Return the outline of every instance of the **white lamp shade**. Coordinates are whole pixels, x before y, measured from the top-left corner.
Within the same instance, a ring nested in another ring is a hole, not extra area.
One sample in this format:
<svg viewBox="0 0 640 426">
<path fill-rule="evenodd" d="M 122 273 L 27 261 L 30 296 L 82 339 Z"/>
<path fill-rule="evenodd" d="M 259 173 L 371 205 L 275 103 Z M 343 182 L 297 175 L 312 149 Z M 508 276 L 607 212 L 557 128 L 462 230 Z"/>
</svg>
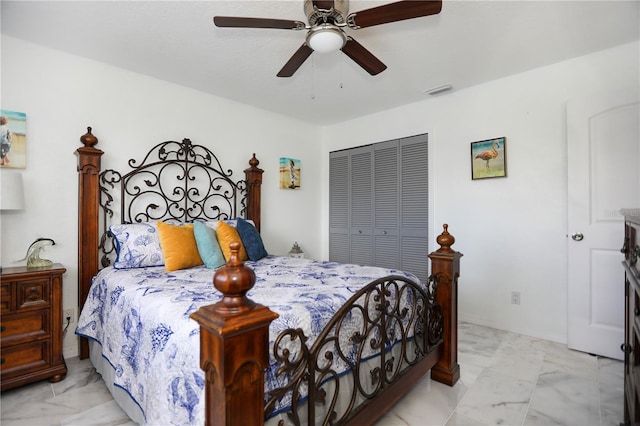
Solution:
<svg viewBox="0 0 640 426">
<path fill-rule="evenodd" d="M 25 207 L 22 175 L 18 173 L 6 172 L 0 173 L 0 210 L 21 210 Z"/>
<path fill-rule="evenodd" d="M 324 27 L 317 29 L 310 33 L 307 42 L 310 47 L 315 51 L 321 53 L 328 53 L 338 51 L 344 46 L 346 39 L 343 32 L 333 27 L 329 26 L 330 27 Z"/>
</svg>

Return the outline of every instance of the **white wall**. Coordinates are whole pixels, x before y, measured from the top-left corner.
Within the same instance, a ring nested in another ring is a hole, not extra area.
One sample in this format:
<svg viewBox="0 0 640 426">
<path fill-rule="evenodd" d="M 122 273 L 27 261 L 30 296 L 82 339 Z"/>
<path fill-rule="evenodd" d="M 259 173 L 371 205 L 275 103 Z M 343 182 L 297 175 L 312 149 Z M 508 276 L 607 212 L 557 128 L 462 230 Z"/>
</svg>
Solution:
<svg viewBox="0 0 640 426">
<path fill-rule="evenodd" d="M 324 128 L 323 133 L 323 236 L 328 233 L 328 151 L 422 133 L 429 133 L 432 204 L 432 245 L 446 222 L 457 241 L 454 248 L 462 252 L 459 303 L 460 319 L 561 342 L 567 342 L 567 184 L 566 101 L 602 91 L 639 87 L 639 44 L 635 42 L 587 56 L 578 58 L 398 108 Z M 472 181 L 470 175 L 470 142 L 503 136 L 507 137 L 507 159 L 508 177 Z M 521 291 L 521 305 L 510 305 L 510 295 L 513 290 Z M 324 239 L 323 254 L 328 254 L 328 244 Z"/>
<path fill-rule="evenodd" d="M 296 239 L 309 257 L 320 257 L 320 229 L 307 224 L 320 222 L 319 194 L 321 182 L 313 177 L 320 176 L 320 128 L 179 86 L 2 35 L 2 81 L 1 108 L 27 113 L 27 167 L 21 170 L 25 186 L 26 210 L 1 214 L 0 219 L 0 258 L 2 266 L 13 266 L 15 260 L 22 258 L 31 242 L 42 236 L 53 238 L 57 244 L 44 250 L 42 257 L 62 263 L 67 267 L 63 291 L 64 308 L 77 307 L 77 179 L 75 150 L 80 146 L 79 138 L 90 125 L 99 140 L 97 147 L 104 150 L 103 168 L 121 168 L 129 158 L 138 158 L 155 144 L 168 140 L 180 140 L 186 137 L 211 149 L 221 160 L 223 167 L 232 169 L 237 179 L 243 179 L 251 155 L 255 151 L 263 169 L 263 238 L 270 253 L 285 254 Z M 302 190 L 278 190 L 279 157 L 300 158 L 302 167 Z M 77 338 L 69 332 L 64 342 L 65 356 L 77 356 Z"/>
<path fill-rule="evenodd" d="M 52 237 L 58 245 L 46 249 L 42 256 L 64 264 L 68 268 L 64 284 L 64 308 L 77 305 L 77 179 L 75 150 L 80 146 L 79 138 L 90 124 L 100 141 L 98 147 L 104 150 L 103 166 L 118 168 L 160 141 L 187 137 L 210 148 L 239 179 L 251 153 L 256 152 L 265 171 L 263 189 L 263 236 L 270 253 L 286 253 L 295 239 L 310 257 L 326 259 L 328 251 L 328 151 L 422 133 L 430 133 L 433 242 L 446 221 L 457 241 L 453 248 L 463 252 L 459 299 L 461 319 L 566 343 L 566 214 L 566 142 L 565 109 L 567 100 L 600 91 L 638 85 L 640 45 L 633 43 L 348 122 L 321 128 L 185 88 L 15 39 L 2 36 L 1 108 L 27 113 L 27 168 L 21 171 L 25 182 L 26 211 L 0 215 L 0 260 L 5 267 L 22 256 L 35 237 Z M 475 181 L 470 180 L 470 142 L 499 136 L 507 136 L 508 178 Z M 302 159 L 302 191 L 278 190 L 278 159 L 282 156 Z M 65 339 L 65 357 L 77 354 L 77 340 L 70 334 Z M 510 291 L 522 291 L 521 306 L 509 305 Z"/>
</svg>

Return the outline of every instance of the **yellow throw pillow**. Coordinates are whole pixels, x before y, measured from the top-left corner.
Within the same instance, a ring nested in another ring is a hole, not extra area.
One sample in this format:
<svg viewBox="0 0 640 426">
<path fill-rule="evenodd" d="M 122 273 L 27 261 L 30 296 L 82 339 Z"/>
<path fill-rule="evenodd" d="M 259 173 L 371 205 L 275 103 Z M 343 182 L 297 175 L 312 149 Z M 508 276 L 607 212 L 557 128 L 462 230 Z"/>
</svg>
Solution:
<svg viewBox="0 0 640 426">
<path fill-rule="evenodd" d="M 194 234 L 192 224 L 182 225 L 174 225 L 163 222 L 158 222 L 157 225 L 159 237 L 165 263 L 165 268 L 168 272 L 200 265 L 203 263 L 199 254 Z"/>
<path fill-rule="evenodd" d="M 239 256 L 242 261 L 248 260 L 248 256 L 244 246 L 236 228 L 222 221 L 217 224 L 216 234 L 220 247 L 227 262 L 231 256 L 231 250 L 229 244 L 234 241 L 238 242 L 240 245 Z"/>
</svg>

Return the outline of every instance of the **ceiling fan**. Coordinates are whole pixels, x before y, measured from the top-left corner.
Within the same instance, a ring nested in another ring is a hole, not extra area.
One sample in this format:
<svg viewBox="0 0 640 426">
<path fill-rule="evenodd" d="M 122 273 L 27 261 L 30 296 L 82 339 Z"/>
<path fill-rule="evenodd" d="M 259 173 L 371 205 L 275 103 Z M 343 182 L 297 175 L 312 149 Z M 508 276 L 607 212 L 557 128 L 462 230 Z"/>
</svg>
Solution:
<svg viewBox="0 0 640 426">
<path fill-rule="evenodd" d="M 218 27 L 263 28 L 298 30 L 308 30 L 305 41 L 278 73 L 277 77 L 291 77 L 313 52 L 330 52 L 340 50 L 370 74 L 377 75 L 388 67 L 353 38 L 344 32 L 343 28 L 348 27 L 354 30 L 382 24 L 437 14 L 441 11 L 443 1 L 420 1 L 414 0 L 400 1 L 351 13 L 349 13 L 349 0 L 304 0 L 304 11 L 309 23 L 293 20 L 262 18 L 219 16 L 214 17 L 214 24 Z"/>
</svg>

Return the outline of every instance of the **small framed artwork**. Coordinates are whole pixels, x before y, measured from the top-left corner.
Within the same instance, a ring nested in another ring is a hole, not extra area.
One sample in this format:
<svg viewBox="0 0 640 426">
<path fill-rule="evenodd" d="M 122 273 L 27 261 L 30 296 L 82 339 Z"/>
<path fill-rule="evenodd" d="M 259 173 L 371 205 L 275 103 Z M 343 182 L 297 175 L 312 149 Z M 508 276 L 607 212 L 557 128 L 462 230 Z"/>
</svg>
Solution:
<svg viewBox="0 0 640 426">
<path fill-rule="evenodd" d="M 471 168 L 473 180 L 486 178 L 503 177 L 507 177 L 506 158 L 506 137 L 502 137 L 492 139 L 474 142 L 471 143 Z"/>
<path fill-rule="evenodd" d="M 280 189 L 300 189 L 301 185 L 301 171 L 300 160 L 284 157 L 280 157 Z"/>
<path fill-rule="evenodd" d="M 4 110 L 0 110 L 0 167 L 5 168 L 26 168 L 26 113 Z"/>
</svg>

